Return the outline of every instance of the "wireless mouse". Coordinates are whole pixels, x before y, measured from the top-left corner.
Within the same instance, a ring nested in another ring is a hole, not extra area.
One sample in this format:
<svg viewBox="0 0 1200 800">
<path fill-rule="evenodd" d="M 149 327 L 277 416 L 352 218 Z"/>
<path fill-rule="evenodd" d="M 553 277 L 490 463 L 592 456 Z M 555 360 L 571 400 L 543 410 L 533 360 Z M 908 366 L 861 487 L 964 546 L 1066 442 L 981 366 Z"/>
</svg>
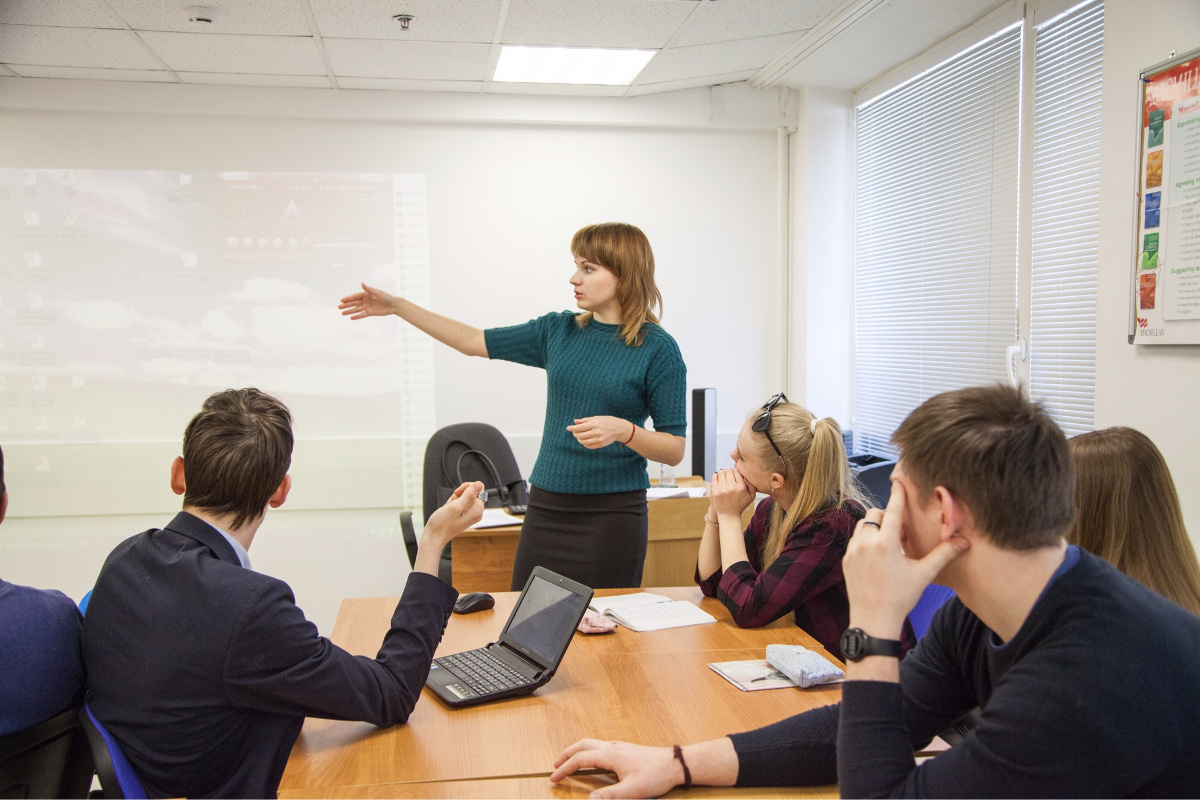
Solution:
<svg viewBox="0 0 1200 800">
<path fill-rule="evenodd" d="M 454 605 L 454 613 L 459 614 L 468 614 L 490 609 L 494 607 L 495 601 L 493 596 L 484 592 L 471 592 L 460 597 Z"/>
</svg>

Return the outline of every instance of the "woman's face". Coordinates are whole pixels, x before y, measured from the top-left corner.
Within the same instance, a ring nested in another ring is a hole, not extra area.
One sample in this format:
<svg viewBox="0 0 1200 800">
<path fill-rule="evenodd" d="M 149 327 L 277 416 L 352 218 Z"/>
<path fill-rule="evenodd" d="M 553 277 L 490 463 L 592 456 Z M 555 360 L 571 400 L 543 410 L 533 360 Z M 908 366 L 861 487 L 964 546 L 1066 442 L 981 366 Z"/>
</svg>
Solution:
<svg viewBox="0 0 1200 800">
<path fill-rule="evenodd" d="M 742 427 L 737 438 L 737 444 L 730 454 L 734 462 L 734 467 L 746 482 L 759 493 L 770 494 L 783 483 L 783 476 L 775 471 L 782 467 L 778 459 L 772 459 L 773 464 L 764 464 L 756 454 L 752 437 L 764 437 L 763 433 L 756 433 L 751 430 L 751 421 L 747 421 Z"/>
<path fill-rule="evenodd" d="M 605 267 L 576 255 L 574 260 L 576 268 L 570 280 L 577 305 L 580 309 L 598 314 L 615 311 L 619 312 L 619 305 L 617 299 L 617 288 L 618 280 L 614 273 Z"/>
</svg>

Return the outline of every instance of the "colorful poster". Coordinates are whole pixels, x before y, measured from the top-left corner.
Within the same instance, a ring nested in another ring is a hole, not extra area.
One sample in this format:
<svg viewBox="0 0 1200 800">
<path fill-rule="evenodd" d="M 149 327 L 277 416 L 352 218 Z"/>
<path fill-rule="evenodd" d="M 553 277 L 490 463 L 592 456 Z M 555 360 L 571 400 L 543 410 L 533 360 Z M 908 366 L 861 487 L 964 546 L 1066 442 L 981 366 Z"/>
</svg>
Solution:
<svg viewBox="0 0 1200 800">
<path fill-rule="evenodd" d="M 1168 207 L 1170 226 L 1163 255 L 1164 269 L 1164 292 L 1163 315 L 1166 320 L 1200 319 L 1200 98 L 1193 98 L 1174 104 L 1169 125 L 1172 144 L 1170 152 L 1170 202 Z"/>
<path fill-rule="evenodd" d="M 1146 170 L 1146 189 L 1161 187 L 1162 183 L 1163 157 L 1163 152 L 1161 149 L 1149 153 L 1147 157 Z"/>
<path fill-rule="evenodd" d="M 1158 249 L 1159 233 L 1148 233 L 1144 235 L 1142 259 L 1141 265 L 1143 270 L 1149 270 L 1156 269 L 1158 265 Z"/>
<path fill-rule="evenodd" d="M 1160 210 L 1161 192 L 1154 192 L 1146 195 L 1145 204 L 1145 215 L 1144 228 L 1149 229 L 1159 227 L 1160 221 Z"/>
<path fill-rule="evenodd" d="M 1156 147 L 1163 145 L 1164 114 L 1164 110 L 1158 109 L 1150 112 L 1148 128 L 1147 147 Z"/>
</svg>

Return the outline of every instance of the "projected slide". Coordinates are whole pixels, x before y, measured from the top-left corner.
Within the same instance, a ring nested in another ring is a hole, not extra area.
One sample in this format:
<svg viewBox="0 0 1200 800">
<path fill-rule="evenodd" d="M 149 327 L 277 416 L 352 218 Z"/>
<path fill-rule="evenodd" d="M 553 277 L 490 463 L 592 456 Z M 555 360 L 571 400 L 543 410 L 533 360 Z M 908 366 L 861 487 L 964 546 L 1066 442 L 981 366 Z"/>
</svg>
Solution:
<svg viewBox="0 0 1200 800">
<path fill-rule="evenodd" d="M 236 172 L 218 173 L 0 169 L 0 442 L 17 443 L 176 441 L 202 399 L 216 389 L 253 385 L 280 395 L 293 407 L 298 438 L 425 437 L 433 427 L 432 351 L 428 339 L 397 321 L 350 322 L 339 315 L 336 302 L 365 279 L 428 306 L 430 299 L 426 192 L 424 175 Z"/>
</svg>

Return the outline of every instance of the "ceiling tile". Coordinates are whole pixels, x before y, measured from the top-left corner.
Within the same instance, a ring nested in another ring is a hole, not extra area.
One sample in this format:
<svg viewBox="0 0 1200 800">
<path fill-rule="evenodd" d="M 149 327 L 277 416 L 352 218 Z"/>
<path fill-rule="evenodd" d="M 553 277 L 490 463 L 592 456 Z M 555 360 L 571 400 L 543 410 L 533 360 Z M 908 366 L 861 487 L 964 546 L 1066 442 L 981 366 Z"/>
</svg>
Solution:
<svg viewBox="0 0 1200 800">
<path fill-rule="evenodd" d="M 321 37 L 338 38 L 393 39 L 409 41 L 431 41 L 491 43 L 494 37 L 502 0 L 400 0 L 383 4 L 377 0 L 309 0 Z M 406 33 L 391 16 L 403 12 L 415 17 Z"/>
<path fill-rule="evenodd" d="M 311 75 L 322 75 L 326 72 L 313 39 L 309 37 L 284 37 L 245 35 L 180 33 L 172 32 L 140 32 L 140 36 L 172 69 L 194 72 Z"/>
<path fill-rule="evenodd" d="M 635 96 L 687 89 L 692 88 L 707 87 L 719 84 L 742 82 L 750 78 L 758 70 L 744 70 L 736 72 L 717 75 L 709 75 L 693 78 L 651 83 L 642 83 L 632 89 L 629 93 L 631 97 Z"/>
<path fill-rule="evenodd" d="M 327 76 L 305 75 L 275 75 L 191 72 L 178 72 L 180 77 L 185 83 L 204 84 L 239 85 L 287 87 L 331 88 L 330 82 Z"/>
<path fill-rule="evenodd" d="M 137 42 L 131 34 L 123 30 L 92 30 L 80 28 L 27 26 L 21 25 L 0 25 L 0 58 L 6 63 L 64 66 L 134 69 L 161 69 L 160 65 Z"/>
<path fill-rule="evenodd" d="M 122 28 L 120 24 L 99 0 L 3 0 L 0 4 L 0 23 L 15 24 L 96 28 Z"/>
<path fill-rule="evenodd" d="M 485 89 L 488 93 L 507 94 L 570 96 L 610 96 L 621 97 L 627 92 L 629 86 L 620 86 L 589 84 L 583 85 L 575 84 L 517 83 L 505 82 L 488 82 Z"/>
<path fill-rule="evenodd" d="M 511 0 L 502 35 L 502 43 L 533 45 L 624 48 L 662 48 L 696 7 L 695 3 L 677 0 L 576 0 Z"/>
<path fill-rule="evenodd" d="M 257 0 L 237 2 L 230 0 L 196 0 L 192 2 L 165 2 L 161 0 L 106 0 L 115 12 L 134 30 L 172 31 L 194 33 L 254 34 L 306 36 L 311 34 L 302 6 L 295 0 Z M 216 9 L 215 21 L 212 25 L 196 26 L 188 23 L 185 10 L 190 4 Z"/>
<path fill-rule="evenodd" d="M 343 89 L 382 90 L 459 92 L 480 92 L 482 85 L 482 81 L 419 80 L 413 80 L 386 78 L 354 77 L 338 77 L 338 84 Z"/>
<path fill-rule="evenodd" d="M 728 42 L 672 48 L 661 53 L 648 65 L 638 79 L 639 84 L 678 80 L 758 69 L 779 54 L 796 41 L 798 35 L 789 33 Z"/>
<path fill-rule="evenodd" d="M 10 64 L 9 68 L 23 77 L 38 78 L 54 78 L 144 82 L 175 82 L 175 78 L 169 71 L 160 70 L 108 69 Z"/>
<path fill-rule="evenodd" d="M 442 43 L 359 39 L 329 39 L 323 40 L 336 76 L 478 81 L 484 78 L 491 46 L 482 44 Z"/>
<path fill-rule="evenodd" d="M 794 0 L 721 0 L 705 4 L 672 44 L 677 47 L 809 30 L 844 4 L 844 0 L 807 0 L 801 3 Z"/>
</svg>

